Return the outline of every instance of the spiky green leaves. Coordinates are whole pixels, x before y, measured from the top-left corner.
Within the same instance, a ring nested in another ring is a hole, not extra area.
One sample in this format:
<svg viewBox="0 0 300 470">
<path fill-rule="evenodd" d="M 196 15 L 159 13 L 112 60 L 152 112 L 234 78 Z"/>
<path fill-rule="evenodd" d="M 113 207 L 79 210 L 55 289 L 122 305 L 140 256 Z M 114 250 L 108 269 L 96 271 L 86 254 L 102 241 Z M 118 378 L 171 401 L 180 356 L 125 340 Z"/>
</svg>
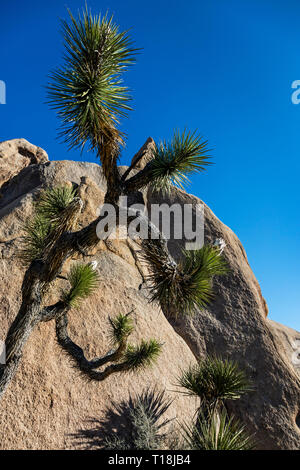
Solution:
<svg viewBox="0 0 300 470">
<path fill-rule="evenodd" d="M 117 360 L 122 361 L 123 368 L 128 371 L 133 371 L 145 368 L 153 364 L 158 357 L 161 351 L 162 345 L 158 343 L 158 341 L 154 339 L 147 340 L 143 340 L 137 345 L 127 344 L 127 341 L 134 328 L 133 322 L 129 315 L 133 312 L 129 312 L 126 315 L 120 314 L 113 318 L 110 318 L 111 330 L 111 334 L 110 334 L 113 344 L 118 345 L 118 350 L 122 351 Z"/>
<path fill-rule="evenodd" d="M 145 368 L 149 366 L 156 361 L 161 351 L 161 345 L 155 339 L 151 339 L 148 341 L 142 340 L 138 346 L 128 345 L 127 349 L 125 353 L 125 361 L 128 366 L 129 370 L 135 370 L 139 368 Z"/>
<path fill-rule="evenodd" d="M 32 260 L 41 258 L 46 244 L 47 236 L 49 235 L 50 225 L 49 221 L 40 215 L 38 214 L 31 220 L 27 221 L 24 227 L 25 235 L 21 238 L 22 245 L 18 253 L 18 255 L 22 262 L 25 266 L 29 264 Z"/>
<path fill-rule="evenodd" d="M 120 344 L 124 342 L 132 332 L 134 328 L 132 319 L 129 316 L 131 312 L 130 312 L 125 315 L 121 314 L 118 315 L 114 318 L 110 318 L 111 330 L 111 335 L 112 343 L 115 344 Z"/>
<path fill-rule="evenodd" d="M 115 127 L 119 117 L 127 114 L 129 98 L 128 89 L 122 85 L 122 74 L 133 61 L 135 51 L 126 32 L 120 32 L 112 17 L 97 15 L 93 16 L 87 9 L 76 18 L 70 13 L 70 22 L 62 21 L 62 29 L 65 48 L 64 63 L 62 67 L 58 67 L 50 76 L 51 83 L 47 86 L 50 105 L 56 110 L 62 122 L 62 130 L 61 135 L 70 147 L 84 146 L 87 142 L 92 148 L 101 144 L 103 137 L 115 134 L 115 139 L 120 140 L 120 136 Z"/>
<path fill-rule="evenodd" d="M 46 250 L 64 230 L 70 229 L 76 213 L 80 205 L 80 200 L 76 196 L 76 191 L 70 186 L 65 185 L 46 189 L 41 192 L 35 205 L 35 216 L 25 224 L 24 229 L 25 234 L 22 238 L 22 245 L 18 254 L 24 265 L 28 265 L 32 260 L 43 258 Z"/>
<path fill-rule="evenodd" d="M 171 400 L 166 399 L 163 392 L 158 392 L 154 389 L 139 395 L 135 400 L 134 407 L 130 412 L 131 423 L 131 434 L 133 447 L 129 448 L 145 450 L 161 449 L 168 434 L 164 434 L 160 431 L 171 421 L 167 419 L 161 420 L 162 416 L 167 410 L 171 404 Z"/>
<path fill-rule="evenodd" d="M 75 308 L 79 306 L 81 300 L 86 298 L 98 287 L 99 283 L 99 277 L 97 271 L 89 264 L 83 264 L 79 263 L 72 266 L 68 275 L 68 279 L 70 284 L 70 289 L 67 291 L 63 291 L 62 298 L 65 304 Z"/>
<path fill-rule="evenodd" d="M 177 265 L 165 254 L 160 245 L 151 242 L 144 245 L 143 256 L 149 268 L 149 275 L 148 277 L 151 301 L 158 301 L 165 312 L 172 315 L 185 314 L 192 314 L 196 308 L 203 308 L 212 300 L 213 296 L 212 280 L 214 276 L 227 274 L 228 270 L 226 262 L 220 252 L 219 248 L 212 246 L 204 246 L 198 250 L 183 251 L 183 260 Z"/>
<path fill-rule="evenodd" d="M 178 283 L 177 292 L 175 291 L 177 299 L 177 308 L 179 312 L 193 313 L 195 307 L 202 308 L 208 305 L 214 296 L 212 282 L 214 276 L 225 275 L 228 271 L 227 263 L 221 254 L 219 249 L 213 246 L 205 245 L 200 249 L 196 250 L 183 251 L 183 259 L 179 266 L 179 275 L 176 279 Z M 173 289 L 176 287 L 174 282 Z"/>
<path fill-rule="evenodd" d="M 95 436 L 88 435 L 91 447 L 96 447 L 100 444 L 101 447 L 106 449 L 147 450 L 153 450 L 165 448 L 168 444 L 171 428 L 169 425 L 171 420 L 163 416 L 173 402 L 166 396 L 164 391 L 159 391 L 154 388 L 141 393 L 134 397 L 130 396 L 128 400 L 120 403 L 113 403 L 106 414 L 108 416 L 114 414 L 122 418 L 118 423 L 115 429 L 112 431 L 111 423 L 107 420 L 101 422 L 101 431 L 99 440 L 99 433 L 95 433 Z M 124 435 L 124 421 L 126 424 L 126 432 Z"/>
<path fill-rule="evenodd" d="M 201 249 L 197 250 L 183 250 L 183 255 L 182 268 L 184 273 L 191 273 L 196 270 L 200 272 L 200 270 L 203 277 L 211 277 L 217 275 L 224 275 L 228 272 L 228 268 L 227 264 L 218 247 L 209 245 L 204 245 Z"/>
<path fill-rule="evenodd" d="M 76 190 L 72 186 L 64 185 L 56 187 L 52 188 L 49 188 L 41 192 L 37 205 L 37 210 L 38 214 L 50 223 L 55 224 L 59 222 L 60 217 L 62 213 L 72 202 L 76 196 Z"/>
<path fill-rule="evenodd" d="M 224 408 L 220 414 L 213 413 L 208 416 L 201 414 L 198 416 L 197 423 L 192 425 L 183 427 L 183 434 L 188 447 L 193 450 L 252 450 L 255 445 L 253 438 L 247 434 L 245 427 L 232 417 L 229 418 Z"/>
<path fill-rule="evenodd" d="M 157 190 L 161 190 L 168 193 L 173 185 L 177 186 L 183 189 L 185 185 L 189 182 L 188 176 L 195 172 L 203 172 L 210 163 L 208 153 L 207 142 L 194 132 L 185 132 L 181 133 L 177 131 L 170 142 L 164 141 L 154 149 L 153 160 L 149 162 L 149 167 L 151 174 L 152 187 Z"/>
<path fill-rule="evenodd" d="M 224 403 L 227 400 L 235 400 L 240 398 L 244 394 L 252 390 L 250 383 L 246 376 L 245 372 L 241 370 L 236 362 L 230 360 L 213 357 L 208 357 L 206 359 L 198 361 L 197 365 L 192 366 L 185 371 L 179 379 L 179 385 L 185 389 L 184 393 L 191 396 L 195 396 L 200 398 L 200 405 L 198 409 L 197 418 L 194 424 L 183 427 L 185 440 L 190 449 L 201 450 L 250 450 L 254 448 L 254 439 L 246 433 L 245 427 L 232 417 L 228 416 Z"/>
<path fill-rule="evenodd" d="M 138 369 L 143 369 L 155 363 L 161 351 L 162 345 L 158 343 L 158 341 L 154 339 L 147 340 L 143 340 L 137 345 L 127 344 L 127 341 L 134 328 L 132 319 L 130 317 L 131 311 L 125 315 L 120 314 L 113 318 L 110 318 L 111 330 L 111 337 L 113 344 L 117 345 L 121 354 L 118 355 L 118 360 L 120 361 L 123 369 L 129 371 L 135 371 Z"/>
<path fill-rule="evenodd" d="M 182 375 L 179 380 L 180 386 L 184 388 L 186 394 L 199 397 L 201 401 L 209 406 L 228 399 L 233 400 L 240 398 L 244 394 L 252 390 L 252 389 L 244 371 L 240 369 L 237 363 L 230 360 L 213 357 L 208 357 L 187 369 Z"/>
</svg>

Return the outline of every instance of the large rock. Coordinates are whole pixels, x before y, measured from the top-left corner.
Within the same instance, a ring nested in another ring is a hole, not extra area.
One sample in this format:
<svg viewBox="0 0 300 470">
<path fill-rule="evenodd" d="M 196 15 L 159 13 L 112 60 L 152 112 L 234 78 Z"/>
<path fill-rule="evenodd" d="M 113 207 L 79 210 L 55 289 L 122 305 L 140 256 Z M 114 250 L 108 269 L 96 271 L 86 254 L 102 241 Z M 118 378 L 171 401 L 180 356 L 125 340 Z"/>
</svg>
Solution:
<svg viewBox="0 0 300 470">
<path fill-rule="evenodd" d="M 154 192 L 149 188 L 147 198 L 149 212 L 152 204 L 178 204 L 182 207 L 186 204 L 192 204 L 194 215 L 198 204 L 204 204 L 204 243 L 212 243 L 219 238 L 225 239 L 226 247 L 223 253 L 229 265 L 230 273 L 226 276 L 216 278 L 214 283 L 215 299 L 206 309 L 199 311 L 192 317 L 178 317 L 177 321 L 172 318 L 168 319 L 175 330 L 184 340 L 196 357 L 203 357 L 207 354 L 213 354 L 237 360 L 247 372 L 254 385 L 254 392 L 240 400 L 231 403 L 227 406 L 245 423 L 250 431 L 256 434 L 259 449 L 300 449 L 300 396 L 299 361 L 293 361 L 296 347 L 300 352 L 300 333 L 271 321 L 267 319 L 268 310 L 266 302 L 262 295 L 260 287 L 249 265 L 244 248 L 235 234 L 217 218 L 205 203 L 197 198 L 177 189 L 168 196 Z M 180 259 L 181 250 L 186 240 L 177 240 L 171 239 L 169 243 L 170 250 L 175 258 Z M 169 317 L 168 312 L 164 313 Z"/>
<path fill-rule="evenodd" d="M 153 157 L 153 151 L 155 150 L 156 146 L 155 142 L 154 141 L 151 137 L 148 137 L 148 138 L 144 144 L 134 156 L 132 159 L 132 165 L 134 165 L 134 168 L 138 169 L 142 169 Z"/>
<path fill-rule="evenodd" d="M 224 254 L 231 268 L 230 275 L 215 280 L 216 297 L 210 307 L 196 314 L 194 318 L 188 318 L 175 322 L 165 317 L 158 307 L 148 304 L 146 291 L 137 289 L 142 279 L 131 250 L 132 246 L 125 241 L 100 242 L 93 252 L 100 265 L 101 285 L 97 292 L 71 315 L 71 334 L 86 351 L 89 357 L 100 353 L 108 347 L 107 316 L 135 309 L 134 317 L 138 326 L 133 339 L 156 337 L 164 343 L 163 353 L 156 366 L 137 375 L 113 375 L 102 383 L 86 383 L 61 352 L 55 341 L 53 322 L 40 325 L 30 338 L 19 370 L 0 404 L 0 448 L 49 449 L 72 448 L 78 444 L 70 435 L 89 427 L 88 418 L 101 418 L 111 401 L 119 401 L 127 397 L 129 392 L 137 392 L 156 384 L 161 388 L 166 388 L 175 400 L 168 414 L 186 422 L 193 415 L 197 402 L 193 399 L 172 392 L 179 371 L 195 360 L 195 356 L 204 357 L 208 352 L 236 359 L 247 371 L 255 386 L 255 392 L 228 406 L 247 424 L 249 430 L 256 432 L 260 449 L 300 449 L 299 413 L 300 407 L 300 381 L 291 360 L 294 344 L 300 334 L 268 320 L 266 303 L 262 296 L 259 285 L 248 263 L 244 249 L 235 234 L 227 227 L 205 205 L 205 237 L 207 242 L 223 237 L 227 244 Z M 23 271 L 16 258 L 24 221 L 32 215 L 32 204 L 38 191 L 45 185 L 60 184 L 67 181 L 78 184 L 80 193 L 85 205 L 80 221 L 80 227 L 94 218 L 103 199 L 105 186 L 100 168 L 97 164 L 63 161 L 32 164 L 23 169 L 5 184 L 0 201 L 0 313 L 3 339 L 10 323 L 16 314 L 20 303 L 20 289 Z M 177 190 L 169 197 L 169 202 L 198 204 L 199 199 Z M 154 194 L 148 189 L 148 204 L 168 201 L 159 194 Z M 169 245 L 175 257 L 180 257 L 180 245 L 177 240 L 172 240 Z M 149 139 L 141 152 L 151 157 L 152 141 Z M 55 285 L 48 298 L 52 301 L 58 293 Z"/>
<path fill-rule="evenodd" d="M 132 337 L 132 343 L 155 336 L 163 345 L 163 353 L 154 367 L 135 374 L 116 374 L 101 383 L 87 382 L 73 367 L 57 345 L 54 332 L 55 326 L 53 322 L 42 324 L 35 330 L 27 344 L 21 366 L 0 404 L 0 449 L 60 449 L 77 447 L 81 441 L 72 437 L 81 429 L 89 428 L 91 418 L 101 419 L 105 414 L 105 410 L 113 401 L 118 402 L 133 394 L 155 386 L 159 389 L 166 389 L 175 400 L 168 413 L 170 418 L 178 417 L 181 421 L 191 418 L 195 411 L 195 401 L 173 392 L 175 377 L 179 374 L 181 367 L 185 367 L 195 360 L 187 345 L 175 332 L 160 310 L 149 304 L 144 290 L 138 290 L 141 280 L 129 244 L 112 240 L 105 244 L 101 241 L 94 251 L 93 259 L 98 261 L 101 283 L 96 293 L 71 314 L 70 332 L 91 358 L 110 349 L 108 330 L 108 317 L 134 309 L 133 317 L 136 323 L 136 330 Z M 23 169 L 9 184 L 3 194 L 0 212 L 0 297 L 1 339 L 5 339 L 5 334 L 20 306 L 20 289 L 24 271 L 16 258 L 16 252 L 19 246 L 23 223 L 32 215 L 33 201 L 41 187 L 48 184 L 57 185 L 68 181 L 79 185 L 79 193 L 85 204 L 79 223 L 80 227 L 95 218 L 98 208 L 104 199 L 101 170 L 99 165 L 65 161 L 36 165 Z M 54 302 L 58 289 L 55 285 L 49 295 L 49 303 Z M 26 181 L 27 192 L 22 187 L 22 181 Z"/>
</svg>

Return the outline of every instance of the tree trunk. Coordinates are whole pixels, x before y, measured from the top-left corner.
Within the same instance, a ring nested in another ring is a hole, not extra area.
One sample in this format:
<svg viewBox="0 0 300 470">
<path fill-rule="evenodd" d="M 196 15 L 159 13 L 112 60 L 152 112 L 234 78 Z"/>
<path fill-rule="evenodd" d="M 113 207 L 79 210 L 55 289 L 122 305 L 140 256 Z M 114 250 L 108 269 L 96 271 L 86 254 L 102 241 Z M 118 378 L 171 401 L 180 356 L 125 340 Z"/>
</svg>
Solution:
<svg viewBox="0 0 300 470">
<path fill-rule="evenodd" d="M 30 306 L 25 314 L 21 311 L 11 326 L 6 337 L 6 363 L 0 366 L 0 398 L 4 393 L 15 374 L 22 356 L 25 345 L 30 335 L 37 323 L 39 323 L 39 314 L 40 304 L 35 303 Z"/>
</svg>

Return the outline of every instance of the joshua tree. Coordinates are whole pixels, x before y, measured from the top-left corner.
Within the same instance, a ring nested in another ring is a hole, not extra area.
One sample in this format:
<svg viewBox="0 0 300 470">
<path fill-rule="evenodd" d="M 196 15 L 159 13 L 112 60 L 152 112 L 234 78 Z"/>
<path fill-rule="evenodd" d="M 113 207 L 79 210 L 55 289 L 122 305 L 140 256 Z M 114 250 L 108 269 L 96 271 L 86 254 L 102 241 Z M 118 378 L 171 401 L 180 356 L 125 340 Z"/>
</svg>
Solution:
<svg viewBox="0 0 300 470">
<path fill-rule="evenodd" d="M 182 186 L 192 172 L 201 172 L 209 165 L 207 143 L 194 132 L 176 132 L 171 142 L 157 145 L 149 162 L 140 172 L 135 170 L 136 160 L 122 176 L 118 167 L 118 161 L 125 137 L 118 128 L 118 120 L 126 115 L 129 108 L 129 95 L 121 80 L 123 72 L 134 60 L 135 50 L 126 32 L 120 32 L 112 18 L 95 16 L 86 10 L 75 19 L 70 13 L 70 23 L 63 21 L 62 25 L 65 48 L 64 63 L 51 74 L 48 90 L 50 104 L 57 112 L 62 122 L 61 137 L 71 147 L 88 147 L 99 157 L 107 184 L 105 202 L 115 206 L 117 217 L 120 197 L 133 194 L 151 183 L 156 190 L 169 191 L 172 185 Z M 91 360 L 86 359 L 82 349 L 68 337 L 68 311 L 88 295 L 97 286 L 97 274 L 94 263 L 73 265 L 68 277 L 70 286 L 55 305 L 45 306 L 45 296 L 53 282 L 63 281 L 61 273 L 66 261 L 77 254 L 86 255 L 100 240 L 95 228 L 104 217 L 103 212 L 92 222 L 80 230 L 76 229 L 76 221 L 84 205 L 73 188 L 62 187 L 46 189 L 39 197 L 36 209 L 36 216 L 25 228 L 24 246 L 21 255 L 27 266 L 22 285 L 22 300 L 20 309 L 6 336 L 7 363 L 0 368 L 0 395 L 3 393 L 15 373 L 22 356 L 25 343 L 35 326 L 41 322 L 55 320 L 58 342 L 87 378 L 101 381 L 111 373 L 131 370 L 146 365 L 156 357 L 161 348 L 156 340 L 144 341 L 138 346 L 127 345 L 127 338 L 133 327 L 129 316 L 123 314 L 111 320 L 112 335 L 115 341 L 114 349 L 102 357 Z M 212 297 L 212 277 L 226 272 L 226 266 L 218 247 L 206 246 L 197 251 L 183 253 L 182 261 L 177 263 L 169 253 L 167 243 L 163 236 L 146 217 L 149 233 L 155 229 L 158 237 L 141 241 L 141 249 L 148 266 L 150 294 L 150 300 L 159 302 L 165 311 L 172 305 L 176 305 L 178 314 L 190 313 L 197 307 L 203 307 Z M 133 217 L 146 218 L 141 213 L 131 213 L 127 220 L 129 224 Z M 108 363 L 112 363 L 103 370 L 98 368 Z"/>
<path fill-rule="evenodd" d="M 190 448 L 197 450 L 251 450 L 254 446 L 254 439 L 246 433 L 245 427 L 232 417 L 228 416 L 225 405 L 227 400 L 235 400 L 240 398 L 244 394 L 253 390 L 244 371 L 240 370 L 237 363 L 226 359 L 208 356 L 205 360 L 199 360 L 197 364 L 184 371 L 179 379 L 179 385 L 185 389 L 186 395 L 199 397 L 200 401 L 195 423 L 183 426 L 185 440 Z"/>
</svg>

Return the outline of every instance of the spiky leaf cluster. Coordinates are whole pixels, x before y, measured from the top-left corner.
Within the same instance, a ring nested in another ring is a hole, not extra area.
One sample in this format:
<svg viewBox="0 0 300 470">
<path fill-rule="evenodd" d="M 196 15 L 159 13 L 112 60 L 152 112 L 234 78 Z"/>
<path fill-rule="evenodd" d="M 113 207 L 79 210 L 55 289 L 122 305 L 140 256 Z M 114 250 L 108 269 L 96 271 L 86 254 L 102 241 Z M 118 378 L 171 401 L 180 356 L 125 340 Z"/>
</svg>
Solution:
<svg viewBox="0 0 300 470">
<path fill-rule="evenodd" d="M 32 260 L 43 258 L 46 250 L 64 230 L 70 229 L 73 224 L 73 215 L 77 208 L 72 206 L 78 204 L 78 199 L 76 196 L 76 191 L 71 187 L 66 185 L 46 189 L 41 192 L 35 205 L 35 216 L 25 224 L 24 229 L 25 234 L 22 238 L 22 245 L 18 254 L 24 265 L 29 264 Z"/>
<path fill-rule="evenodd" d="M 146 450 L 158 449 L 163 446 L 163 444 L 166 439 L 166 434 L 160 432 L 171 421 L 167 419 L 159 422 L 162 416 L 167 410 L 171 404 L 171 400 L 166 399 L 163 392 L 157 392 L 154 390 L 150 390 L 137 397 L 134 410 L 133 408 L 130 414 L 132 430 L 132 443 L 135 449 Z"/>
<path fill-rule="evenodd" d="M 86 298 L 98 287 L 99 281 L 99 277 L 97 271 L 89 264 L 85 264 L 79 263 L 72 266 L 68 275 L 68 280 L 70 284 L 70 289 L 63 291 L 62 298 L 65 304 L 75 308 L 79 306 L 80 301 Z"/>
<path fill-rule="evenodd" d="M 32 260 L 41 258 L 45 247 L 45 242 L 49 233 L 50 227 L 50 223 L 43 217 L 36 215 L 33 219 L 26 222 L 24 229 L 25 235 L 21 238 L 22 245 L 18 253 L 18 255 L 22 262 L 25 266 L 29 264 Z"/>
<path fill-rule="evenodd" d="M 76 189 L 72 186 L 67 185 L 57 186 L 58 187 L 48 188 L 41 192 L 36 207 L 38 214 L 50 223 L 55 225 L 59 222 L 62 212 L 70 205 L 76 196 Z"/>
<path fill-rule="evenodd" d="M 205 360 L 200 360 L 197 364 L 190 367 L 183 373 L 179 380 L 180 386 L 184 388 L 186 394 L 199 397 L 202 402 L 208 405 L 212 405 L 228 399 L 235 400 L 239 398 L 244 394 L 252 390 L 252 389 L 244 371 L 240 369 L 237 363 L 231 360 L 208 356 Z"/>
<path fill-rule="evenodd" d="M 143 369 L 155 363 L 161 351 L 162 345 L 158 343 L 158 341 L 154 339 L 147 340 L 143 340 L 137 345 L 127 344 L 128 338 L 134 329 L 133 322 L 130 316 L 132 311 L 125 315 L 120 314 L 113 318 L 109 318 L 111 328 L 110 335 L 112 344 L 117 345 L 118 349 L 117 350 L 121 352 L 116 360 L 116 361 L 121 363 L 122 367 L 128 372 L 136 371 L 138 369 Z"/>
<path fill-rule="evenodd" d="M 185 425 L 183 428 L 183 434 L 188 447 L 193 450 L 250 450 L 254 449 L 255 445 L 253 438 L 247 433 L 244 425 L 232 417 L 228 417 L 225 409 L 222 409 L 221 414 L 213 413 L 208 416 L 203 414 L 198 415 L 197 423 L 190 425 Z"/>
<path fill-rule="evenodd" d="M 61 137 L 68 143 L 69 147 L 80 147 L 88 143 L 91 148 L 101 145 L 105 138 L 121 142 L 121 136 L 116 127 L 119 117 L 126 115 L 126 111 L 130 109 L 128 105 L 129 97 L 127 88 L 122 85 L 122 74 L 133 61 L 135 49 L 133 49 L 126 31 L 121 33 L 111 17 L 91 14 L 86 7 L 84 12 L 76 18 L 69 12 L 71 22 L 62 21 L 62 30 L 65 48 L 64 62 L 62 66 L 57 68 L 50 76 L 51 81 L 47 88 L 50 106 L 55 109 L 62 123 Z"/>
<path fill-rule="evenodd" d="M 164 391 L 159 391 L 154 388 L 141 393 L 135 397 L 130 397 L 128 402 L 123 402 L 115 405 L 115 409 L 120 417 L 125 418 L 126 424 L 126 436 L 122 431 L 124 430 L 116 431 L 113 435 L 110 431 L 105 437 L 104 444 L 105 448 L 111 450 L 120 448 L 130 450 L 153 450 L 163 448 L 168 438 L 167 427 L 171 420 L 162 417 L 169 408 L 172 402 L 169 398 L 167 398 Z"/>
<path fill-rule="evenodd" d="M 129 370 L 133 371 L 137 369 L 142 369 L 147 367 L 151 365 L 155 362 L 159 355 L 161 351 L 162 345 L 158 343 L 158 341 L 154 339 L 150 339 L 149 341 L 144 340 L 143 339 L 139 345 L 128 345 L 124 355 L 124 359 L 127 365 Z"/>
<path fill-rule="evenodd" d="M 76 434 L 74 437 L 84 443 L 87 448 L 94 449 L 121 450 L 155 450 L 165 448 L 168 444 L 171 428 L 170 424 L 171 420 L 163 416 L 169 408 L 172 402 L 166 395 L 165 391 L 160 391 L 155 388 L 151 388 L 136 395 L 130 394 L 128 399 L 117 402 L 112 402 L 107 408 L 104 417 L 100 420 L 93 420 L 94 428 L 89 430 L 85 429 Z M 112 430 L 112 422 L 116 423 Z"/>
<path fill-rule="evenodd" d="M 228 272 L 227 264 L 217 247 L 205 245 L 201 249 L 192 251 L 183 251 L 183 260 L 177 265 L 165 254 L 160 245 L 151 242 L 143 245 L 143 256 L 149 268 L 149 275 L 148 277 L 151 301 L 158 301 L 167 314 L 192 314 L 196 307 L 203 308 L 212 300 L 213 296 L 212 280 L 215 275 L 222 275 Z"/>
<path fill-rule="evenodd" d="M 149 164 L 151 170 L 152 182 L 152 186 L 154 189 L 169 193 L 173 185 L 182 188 L 189 182 L 188 176 L 193 173 L 204 171 L 210 163 L 208 153 L 207 142 L 194 132 L 182 132 L 176 131 L 171 141 L 169 142 L 164 141 L 153 150 L 153 158 Z"/>
</svg>

